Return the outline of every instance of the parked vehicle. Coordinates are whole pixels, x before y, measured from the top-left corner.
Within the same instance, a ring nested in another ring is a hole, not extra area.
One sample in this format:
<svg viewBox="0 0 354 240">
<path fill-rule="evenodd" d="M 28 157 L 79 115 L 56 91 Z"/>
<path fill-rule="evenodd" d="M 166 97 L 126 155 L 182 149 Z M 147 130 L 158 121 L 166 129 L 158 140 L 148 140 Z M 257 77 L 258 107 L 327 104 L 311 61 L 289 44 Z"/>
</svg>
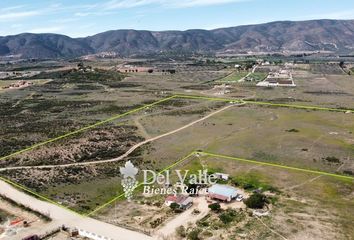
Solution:
<svg viewBox="0 0 354 240">
<path fill-rule="evenodd" d="M 243 199 L 243 195 L 239 194 L 236 198 L 236 201 L 241 202 Z"/>
</svg>

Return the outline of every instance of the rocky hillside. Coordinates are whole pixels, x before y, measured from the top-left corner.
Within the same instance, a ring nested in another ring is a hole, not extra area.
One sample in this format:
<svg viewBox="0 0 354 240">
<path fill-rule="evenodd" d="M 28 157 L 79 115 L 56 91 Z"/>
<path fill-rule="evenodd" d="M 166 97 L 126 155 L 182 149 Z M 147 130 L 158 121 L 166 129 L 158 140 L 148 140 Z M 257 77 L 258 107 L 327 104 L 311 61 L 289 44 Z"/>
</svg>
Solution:
<svg viewBox="0 0 354 240">
<path fill-rule="evenodd" d="M 117 30 L 105 32 L 84 38 L 71 38 L 63 35 L 53 34 L 33 34 L 27 33 L 10 36 L 0 37 L 0 56 L 14 55 L 24 58 L 45 58 L 74 57 L 103 52 L 114 52 L 122 56 L 127 56 L 138 54 L 169 52 L 226 52 L 237 53 L 250 52 L 316 51 L 331 51 L 341 53 L 354 53 L 354 20 L 312 20 L 296 22 L 288 21 L 274 22 L 262 24 L 241 26 L 211 30 L 159 31 Z"/>
</svg>

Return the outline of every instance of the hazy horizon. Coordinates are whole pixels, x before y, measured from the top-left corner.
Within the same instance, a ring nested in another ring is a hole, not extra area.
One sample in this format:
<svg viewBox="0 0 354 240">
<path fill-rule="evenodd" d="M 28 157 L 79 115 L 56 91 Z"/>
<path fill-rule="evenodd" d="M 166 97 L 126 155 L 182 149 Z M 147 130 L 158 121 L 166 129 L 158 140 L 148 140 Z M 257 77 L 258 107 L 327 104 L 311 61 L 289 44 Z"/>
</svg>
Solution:
<svg viewBox="0 0 354 240">
<path fill-rule="evenodd" d="M 145 31 L 156 32 L 161 32 L 178 31 L 180 32 L 194 30 L 215 30 L 225 28 L 229 28 L 243 26 L 248 26 L 255 25 L 266 24 L 274 22 L 296 22 L 317 21 L 323 20 L 342 21 L 354 21 L 354 19 L 310 19 L 306 20 L 297 20 L 299 21 L 293 20 L 278 20 L 274 21 L 266 22 L 251 24 L 244 24 L 232 26 L 227 26 L 219 28 L 209 29 L 196 28 L 190 29 L 181 30 L 175 29 L 155 30 L 145 29 L 139 29 L 129 28 L 123 29 L 125 28 L 119 29 L 112 29 L 106 30 L 102 32 L 93 33 L 93 34 L 85 36 L 73 37 L 62 33 L 46 32 L 40 32 L 36 33 L 28 32 L 23 32 L 15 34 L 5 35 L 0 35 L 1 37 L 12 36 L 23 34 L 55 34 L 68 36 L 72 38 L 83 38 L 106 32 L 112 31 L 125 30 Z"/>
<path fill-rule="evenodd" d="M 103 1 L 87 0 L 78 0 L 73 3 L 67 0 L 34 1 L 17 0 L 13 1 L 5 0 L 0 3 L 0 36 L 14 35 L 22 33 L 53 33 L 66 35 L 72 37 L 84 37 L 111 30 L 126 29 L 157 31 L 200 29 L 210 30 L 220 28 L 264 23 L 276 21 L 299 21 L 323 19 L 334 19 L 343 20 L 354 19 L 354 2 L 345 0 L 339 4 L 335 1 L 328 1 L 324 2 L 319 0 L 307 1 L 303 0 L 297 1 L 292 0 L 288 1 L 242 0 L 149 0 L 107 0 Z"/>
</svg>

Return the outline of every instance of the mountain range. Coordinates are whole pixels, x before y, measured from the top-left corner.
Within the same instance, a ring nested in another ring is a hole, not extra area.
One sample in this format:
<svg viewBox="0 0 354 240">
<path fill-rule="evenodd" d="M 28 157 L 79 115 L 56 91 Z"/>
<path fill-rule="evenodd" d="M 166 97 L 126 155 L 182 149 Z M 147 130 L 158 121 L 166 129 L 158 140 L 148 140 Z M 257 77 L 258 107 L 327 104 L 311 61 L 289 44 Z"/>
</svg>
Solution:
<svg viewBox="0 0 354 240">
<path fill-rule="evenodd" d="M 47 33 L 39 34 L 25 33 L 0 37 L 0 56 L 17 56 L 21 58 L 69 58 L 105 52 L 112 52 L 122 56 L 130 56 L 138 54 L 157 54 L 163 52 L 218 53 L 244 53 L 248 52 L 261 53 L 288 52 L 328 51 L 336 53 L 344 53 L 348 54 L 354 52 L 354 20 L 325 20 L 293 21 L 281 21 L 252 25 L 247 25 L 209 30 L 163 31 L 129 30 L 113 30 L 82 38 L 72 38 L 64 35 Z"/>
</svg>

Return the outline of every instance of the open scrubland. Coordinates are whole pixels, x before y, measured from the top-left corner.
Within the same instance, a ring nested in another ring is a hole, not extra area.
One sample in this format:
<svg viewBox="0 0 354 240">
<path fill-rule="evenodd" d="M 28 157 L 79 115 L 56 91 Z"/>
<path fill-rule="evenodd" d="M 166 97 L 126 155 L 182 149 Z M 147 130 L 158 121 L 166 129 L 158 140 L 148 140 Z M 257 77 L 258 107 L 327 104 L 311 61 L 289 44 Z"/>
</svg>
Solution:
<svg viewBox="0 0 354 240">
<path fill-rule="evenodd" d="M 89 63 L 101 69 L 90 72 L 72 70 L 72 65 L 67 69 L 64 63 L 29 79 L 35 84 L 22 89 L 0 90 L 1 158 L 34 145 L 79 130 L 78 132 L 26 151 L 4 158 L 0 163 L 0 175 L 81 213 L 89 213 L 122 193 L 120 168 L 129 159 L 140 169 L 161 170 L 196 150 L 247 159 L 350 176 L 354 175 L 354 114 L 344 112 L 354 109 L 354 77 L 346 74 L 337 65 L 321 64 L 296 64 L 291 67 L 297 88 L 259 88 L 252 82 L 223 81 L 229 91 L 220 94 L 220 80 L 244 77 L 247 73 L 235 76 L 232 69 L 221 66 L 190 66 L 181 64 L 175 74 L 154 73 L 120 73 L 111 69 L 109 63 Z M 228 173 L 234 178 L 242 177 L 251 182 L 266 184 L 277 190 L 275 194 L 276 201 L 272 205 L 271 215 L 260 221 L 244 212 L 228 213 L 235 217 L 234 224 L 219 222 L 219 214 L 211 213 L 198 223 L 191 223 L 189 231 L 198 231 L 206 239 L 221 235 L 225 238 L 244 239 L 266 239 L 285 238 L 290 239 L 317 238 L 326 232 L 325 238 L 351 239 L 354 235 L 350 225 L 353 220 L 350 212 L 354 211 L 353 200 L 353 181 L 253 164 L 248 164 L 217 157 L 202 156 L 192 158 L 178 166 L 189 169 L 209 168 Z M 115 201 L 95 213 L 95 218 L 142 231 L 153 232 L 176 214 L 162 207 L 164 198 L 146 198 L 137 193 L 137 199 L 130 203 Z M 219 101 L 215 99 L 195 99 L 176 97 L 80 131 L 83 128 L 176 94 L 197 95 L 213 98 L 245 99 L 252 102 L 245 104 L 236 104 L 231 101 Z M 258 105 L 259 102 L 345 109 L 341 112 Z M 259 70 L 253 76 L 262 79 L 265 74 Z M 15 80 L 0 80 L 2 86 Z M 269 229 L 277 229 L 275 233 Z M 42 82 L 36 83 L 39 78 Z"/>
</svg>

